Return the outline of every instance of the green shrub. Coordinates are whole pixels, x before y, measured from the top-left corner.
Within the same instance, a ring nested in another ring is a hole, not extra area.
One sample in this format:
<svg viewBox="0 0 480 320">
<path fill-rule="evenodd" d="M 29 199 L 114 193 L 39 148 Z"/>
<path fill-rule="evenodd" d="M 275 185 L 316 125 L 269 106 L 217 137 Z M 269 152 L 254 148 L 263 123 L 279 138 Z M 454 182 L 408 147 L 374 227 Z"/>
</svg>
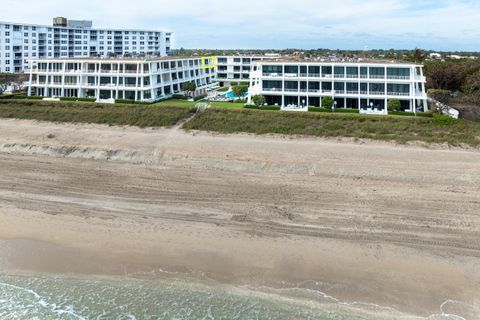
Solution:
<svg viewBox="0 0 480 320">
<path fill-rule="evenodd" d="M 329 97 L 325 97 L 323 98 L 322 99 L 322 108 L 327 108 L 331 109 L 334 101 L 333 102 L 333 98 Z"/>
<path fill-rule="evenodd" d="M 336 108 L 335 111 L 337 113 L 350 113 L 354 114 L 355 113 L 359 113 L 359 110 L 358 109 L 344 108 Z"/>
<path fill-rule="evenodd" d="M 243 97 L 248 91 L 248 86 L 241 85 L 237 85 L 232 87 L 233 92 L 236 97 Z"/>
<path fill-rule="evenodd" d="M 401 102 L 397 99 L 392 99 L 388 101 L 388 103 L 387 108 L 389 112 L 398 111 L 400 111 L 401 107 Z"/>
<path fill-rule="evenodd" d="M 309 107 L 308 110 L 310 112 L 332 112 L 332 110 L 331 109 L 316 107 Z"/>
<path fill-rule="evenodd" d="M 116 99 L 115 102 L 117 104 L 135 104 L 135 100 L 125 99 Z"/>
<path fill-rule="evenodd" d="M 448 126 L 460 123 L 460 120 L 458 120 L 449 116 L 441 114 L 433 114 L 434 123 L 438 125 L 444 126 Z"/>
<path fill-rule="evenodd" d="M 266 98 L 262 95 L 256 95 L 252 97 L 252 99 L 253 103 L 257 106 L 263 106 L 266 102 Z"/>
<path fill-rule="evenodd" d="M 60 100 L 63 101 L 71 101 L 88 102 L 94 102 L 97 100 L 94 98 L 87 98 L 69 97 L 61 97 Z"/>
<path fill-rule="evenodd" d="M 415 116 L 415 113 L 411 112 L 401 111 L 389 111 L 389 115 L 406 116 Z"/>
<path fill-rule="evenodd" d="M 281 107 L 279 106 L 259 106 L 261 107 L 254 105 L 246 105 L 243 107 L 247 109 L 262 110 L 268 110 L 277 111 L 281 110 Z"/>
<path fill-rule="evenodd" d="M 172 97 L 172 99 L 184 100 L 188 100 L 190 98 L 186 96 L 187 95 L 179 94 L 174 94 Z"/>
<path fill-rule="evenodd" d="M 229 90 L 229 87 L 220 87 L 222 88 L 218 88 L 217 91 L 220 92 L 225 92 Z"/>
</svg>

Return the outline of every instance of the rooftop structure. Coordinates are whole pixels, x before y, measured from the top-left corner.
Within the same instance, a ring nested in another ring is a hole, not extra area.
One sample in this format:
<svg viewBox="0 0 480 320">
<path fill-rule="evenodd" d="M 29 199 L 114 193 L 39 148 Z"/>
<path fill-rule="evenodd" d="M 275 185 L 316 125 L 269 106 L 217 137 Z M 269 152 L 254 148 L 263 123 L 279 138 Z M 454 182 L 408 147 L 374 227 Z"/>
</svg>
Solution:
<svg viewBox="0 0 480 320">
<path fill-rule="evenodd" d="M 173 36 L 172 32 L 156 30 L 112 29 L 94 28 L 92 21 L 69 20 L 64 17 L 54 18 L 52 26 L 42 25 L 5 22 L 0 21 L 0 72 L 22 72 L 31 67 L 29 60 L 48 58 L 71 58 L 97 56 L 101 57 L 116 56 L 135 56 L 139 55 L 160 56 L 167 56 L 171 50 Z"/>
</svg>

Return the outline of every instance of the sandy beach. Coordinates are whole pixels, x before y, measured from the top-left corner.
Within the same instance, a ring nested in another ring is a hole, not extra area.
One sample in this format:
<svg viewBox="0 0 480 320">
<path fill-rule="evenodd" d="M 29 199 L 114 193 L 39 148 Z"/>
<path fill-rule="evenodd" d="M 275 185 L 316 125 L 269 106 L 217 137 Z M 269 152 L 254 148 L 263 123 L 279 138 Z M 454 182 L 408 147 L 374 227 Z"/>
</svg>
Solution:
<svg viewBox="0 0 480 320">
<path fill-rule="evenodd" d="M 325 294 L 325 302 L 346 302 L 359 307 L 376 308 L 424 317 L 441 312 L 440 307 L 446 301 L 454 301 L 445 312 L 458 314 L 467 319 L 476 319 L 480 305 L 480 151 L 472 150 L 402 146 L 386 143 L 337 141 L 324 139 L 239 135 L 219 135 L 170 129 L 144 129 L 95 125 L 58 124 L 20 120 L 0 120 L 0 271 L 23 271 L 131 276 L 165 271 L 194 274 L 223 283 L 288 290 L 294 288 L 314 289 Z"/>
</svg>

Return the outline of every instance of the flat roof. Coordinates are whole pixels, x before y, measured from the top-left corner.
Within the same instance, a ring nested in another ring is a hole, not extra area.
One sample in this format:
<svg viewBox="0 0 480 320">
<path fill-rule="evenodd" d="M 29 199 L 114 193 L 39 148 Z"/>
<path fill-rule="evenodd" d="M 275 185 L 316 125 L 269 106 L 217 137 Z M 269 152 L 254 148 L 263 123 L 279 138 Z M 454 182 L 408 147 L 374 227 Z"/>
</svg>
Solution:
<svg viewBox="0 0 480 320">
<path fill-rule="evenodd" d="M 90 61 L 95 62 L 142 62 L 161 61 L 180 60 L 200 59 L 209 57 L 199 56 L 165 56 L 161 57 L 76 57 L 78 58 L 72 57 L 48 58 L 40 58 L 30 59 L 30 61 L 49 62 L 55 62 L 74 61 L 79 62 L 83 61 L 88 62 Z"/>
<path fill-rule="evenodd" d="M 68 27 L 49 25 L 18 22 L 0 21 L 0 24 L 11 25 L 17 25 L 33 27 L 46 28 L 52 28 L 52 29 L 56 28 L 68 30 L 74 30 L 97 31 L 120 31 L 125 32 L 123 31 L 134 32 L 142 32 L 165 33 L 173 33 L 173 31 L 166 29 L 153 30 L 145 29 L 125 29 L 119 28 L 97 27 L 76 27 L 66 26 Z M 84 21 L 82 20 L 71 20 L 74 21 Z"/>
<path fill-rule="evenodd" d="M 260 61 L 256 63 L 267 63 L 306 64 L 379 64 L 396 65 L 423 66 L 414 62 L 401 61 L 381 59 L 373 59 L 359 58 L 343 59 L 339 58 L 335 59 L 331 58 L 318 58 L 314 59 L 308 58 L 293 57 L 284 56 L 279 58 L 274 58 L 267 61 Z"/>
</svg>

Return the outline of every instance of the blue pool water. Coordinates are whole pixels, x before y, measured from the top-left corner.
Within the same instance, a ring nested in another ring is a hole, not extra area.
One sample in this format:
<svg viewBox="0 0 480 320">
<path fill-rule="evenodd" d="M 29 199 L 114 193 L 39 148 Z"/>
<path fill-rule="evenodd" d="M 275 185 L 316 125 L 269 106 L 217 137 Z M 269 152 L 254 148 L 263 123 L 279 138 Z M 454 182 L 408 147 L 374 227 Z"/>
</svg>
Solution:
<svg viewBox="0 0 480 320">
<path fill-rule="evenodd" d="M 246 97 L 248 95 L 247 93 L 245 94 L 241 97 L 239 97 L 235 96 L 234 92 L 232 91 L 230 91 L 224 94 L 225 97 L 233 99 L 242 98 Z"/>
</svg>

